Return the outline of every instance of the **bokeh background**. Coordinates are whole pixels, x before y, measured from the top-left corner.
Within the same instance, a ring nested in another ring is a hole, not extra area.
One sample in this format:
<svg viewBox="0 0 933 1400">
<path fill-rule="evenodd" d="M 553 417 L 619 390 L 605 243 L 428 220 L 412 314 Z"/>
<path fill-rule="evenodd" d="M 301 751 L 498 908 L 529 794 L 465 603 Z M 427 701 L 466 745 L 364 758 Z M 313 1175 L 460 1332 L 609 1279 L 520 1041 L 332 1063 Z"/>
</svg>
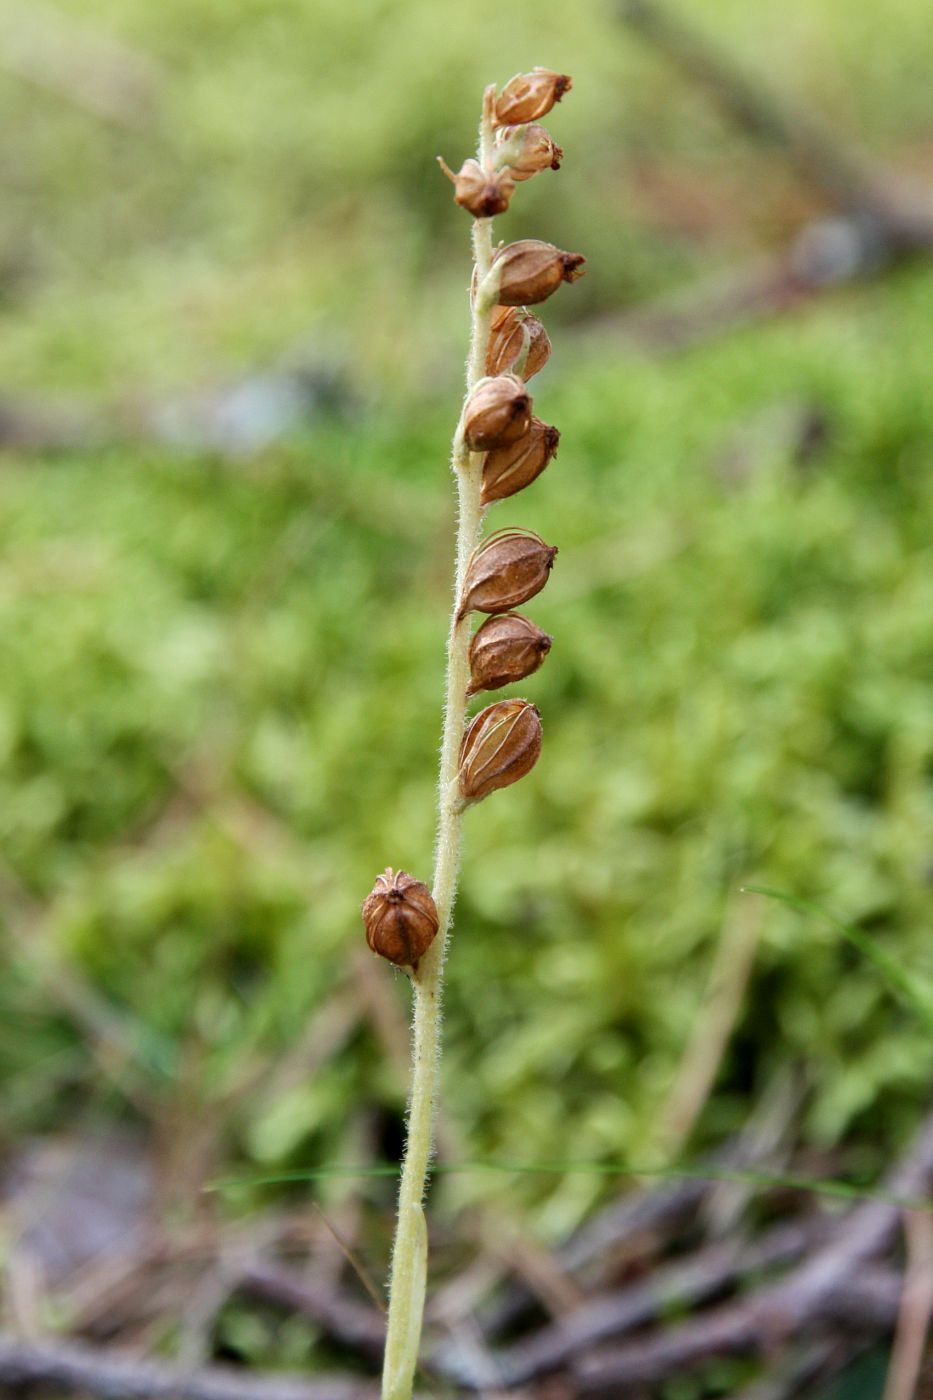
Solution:
<svg viewBox="0 0 933 1400">
<path fill-rule="evenodd" d="M 534 775 L 470 815 L 448 986 L 441 1151 L 451 1161 L 652 1163 L 701 1153 L 733 1137 L 762 1103 L 791 1093 L 796 1159 L 825 1174 L 880 1173 L 929 1101 L 933 1048 L 926 1026 L 873 961 L 818 913 L 740 890 L 765 884 L 850 922 L 922 987 L 932 986 L 933 794 L 931 264 L 921 255 L 830 267 L 829 285 L 718 317 L 723 297 L 768 278 L 834 210 L 779 145 L 755 140 L 602 0 L 517 7 L 310 0 L 5 0 L 0 11 L 0 399 L 0 846 L 2 1139 L 9 1163 L 105 1140 L 153 1182 L 164 1218 L 251 1221 L 308 1199 L 359 1225 L 356 1245 L 378 1281 L 386 1269 L 393 1184 L 378 1176 L 261 1186 L 251 1178 L 395 1159 L 404 1111 L 407 983 L 362 953 L 359 902 L 386 863 L 428 878 L 454 503 L 447 461 L 465 350 L 468 224 L 433 162 L 470 155 L 481 89 L 537 62 L 574 74 L 574 90 L 549 120 L 566 164 L 520 187 L 500 236 L 545 238 L 588 255 L 588 276 L 543 308 L 555 354 L 534 384 L 536 412 L 562 429 L 560 458 L 529 492 L 496 508 L 494 524 L 527 524 L 561 547 L 552 582 L 528 610 L 556 639 L 546 667 L 523 687 L 543 711 L 546 749 Z M 685 0 L 680 11 L 789 108 L 819 112 L 842 143 L 933 189 L 933 32 L 926 0 L 855 6 L 843 0 Z M 567 1236 L 619 1183 L 598 1172 L 474 1172 L 441 1177 L 432 1208 L 454 1241 L 502 1221 L 546 1244 Z M 229 1306 L 215 1323 L 223 1354 L 258 1364 L 317 1364 L 310 1334 Z M 167 1304 L 148 1340 L 170 1348 L 181 1324 Z M 713 1047 L 710 1085 L 688 1079 L 697 1047 Z"/>
</svg>

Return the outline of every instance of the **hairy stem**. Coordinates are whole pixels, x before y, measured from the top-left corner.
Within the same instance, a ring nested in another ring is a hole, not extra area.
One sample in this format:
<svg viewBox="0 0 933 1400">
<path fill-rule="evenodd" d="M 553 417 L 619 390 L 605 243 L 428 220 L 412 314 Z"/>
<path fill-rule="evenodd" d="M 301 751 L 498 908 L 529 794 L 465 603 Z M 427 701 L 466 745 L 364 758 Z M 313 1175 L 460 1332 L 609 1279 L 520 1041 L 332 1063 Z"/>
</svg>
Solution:
<svg viewBox="0 0 933 1400">
<path fill-rule="evenodd" d="M 402 1171 L 390 1290 L 388 1324 L 382 1386 L 383 1400 L 410 1400 L 419 1347 L 424 1298 L 426 1236 L 422 1204 L 433 1142 L 433 1119 L 440 1040 L 443 967 L 456 894 L 461 842 L 462 807 L 457 780 L 459 750 L 464 728 L 470 671 L 468 656 L 470 629 L 469 616 L 456 620 L 468 560 L 479 541 L 481 521 L 482 454 L 467 450 L 459 422 L 452 444 L 452 463 L 458 489 L 458 517 L 454 598 L 449 635 L 445 710 L 438 785 L 438 809 L 433 894 L 439 917 L 439 932 L 413 976 L 413 1056 L 406 1153 Z M 484 373 L 494 299 L 482 284 L 492 259 L 491 219 L 476 220 L 473 225 L 474 293 L 471 299 L 471 339 L 466 378 L 467 396 Z M 493 138 L 492 115 L 495 89 L 485 92 L 478 156 L 482 164 L 491 157 Z"/>
</svg>

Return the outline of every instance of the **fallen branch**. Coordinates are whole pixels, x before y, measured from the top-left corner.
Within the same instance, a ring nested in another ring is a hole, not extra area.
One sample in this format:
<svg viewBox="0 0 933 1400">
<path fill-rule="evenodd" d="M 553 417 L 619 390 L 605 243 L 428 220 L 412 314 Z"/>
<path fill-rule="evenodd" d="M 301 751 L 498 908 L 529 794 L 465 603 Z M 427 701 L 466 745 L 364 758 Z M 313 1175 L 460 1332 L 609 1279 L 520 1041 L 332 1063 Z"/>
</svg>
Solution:
<svg viewBox="0 0 933 1400">
<path fill-rule="evenodd" d="M 273 1374 L 216 1366 L 192 1370 L 71 1342 L 47 1341 L 26 1341 L 0 1336 L 0 1388 L 5 1392 L 40 1385 L 57 1388 L 58 1392 L 88 1394 L 103 1400 L 377 1400 L 378 1386 L 337 1376 L 304 1378 L 291 1373 Z"/>
<path fill-rule="evenodd" d="M 0 23 L 0 64 L 6 71 L 47 90 L 100 119 L 132 130 L 152 124 L 164 76 L 152 57 L 105 32 L 69 16 L 62 7 L 47 5 L 38 0 L 21 0 L 18 4 L 4 6 Z"/>
<path fill-rule="evenodd" d="M 605 323 L 613 339 L 619 335 L 650 351 L 675 351 L 766 315 L 784 312 L 826 289 L 883 272 L 908 255 L 933 253 L 933 188 L 858 152 L 796 98 L 792 104 L 769 92 L 757 74 L 753 76 L 706 35 L 654 0 L 616 0 L 620 19 L 711 95 L 740 129 L 780 152 L 793 168 L 829 203 L 831 214 L 807 223 L 784 250 L 679 297 L 630 311 Z"/>
<path fill-rule="evenodd" d="M 907 1242 L 907 1265 L 894 1342 L 883 1400 L 910 1400 L 919 1393 L 918 1384 L 933 1308 L 933 1222 L 928 1212 L 905 1212 L 904 1226 Z"/>
<path fill-rule="evenodd" d="M 711 1244 L 686 1258 L 654 1269 L 646 1278 L 610 1294 L 600 1295 L 524 1340 L 492 1354 L 499 1374 L 512 1386 L 562 1366 L 589 1345 L 622 1335 L 661 1318 L 671 1307 L 682 1311 L 717 1296 L 741 1280 L 796 1261 L 825 1229 L 825 1222 L 818 1220 L 776 1226 L 756 1242 L 727 1241 Z M 433 1369 L 439 1369 L 436 1356 L 432 1361 Z"/>
<path fill-rule="evenodd" d="M 895 241 L 930 248 L 933 243 L 933 191 L 904 179 L 855 150 L 796 97 L 792 105 L 771 94 L 759 76 L 746 73 L 739 63 L 701 32 L 654 0 L 618 0 L 618 11 L 622 20 L 681 69 L 687 76 L 704 88 L 742 130 L 781 150 L 792 165 L 840 211 L 860 216 L 873 215 Z"/>
<path fill-rule="evenodd" d="M 780 1282 L 743 1301 L 705 1313 L 662 1334 L 581 1357 L 573 1368 L 583 1396 L 618 1395 L 625 1386 L 655 1383 L 666 1376 L 692 1369 L 711 1357 L 773 1350 L 820 1321 L 851 1317 L 850 1288 L 864 1294 L 859 1275 L 868 1263 L 889 1248 L 897 1233 L 900 1216 L 898 1205 L 872 1200 L 846 1213 L 839 1221 L 829 1244 Z M 885 1181 L 885 1190 L 892 1198 L 917 1199 L 927 1191 L 933 1174 L 933 1113 L 926 1120 L 907 1158 Z"/>
<path fill-rule="evenodd" d="M 650 1188 L 637 1188 L 602 1209 L 554 1252 L 558 1266 L 579 1284 L 592 1288 L 604 1285 L 621 1266 L 657 1253 L 677 1235 L 694 1227 L 705 1209 L 718 1217 L 718 1227 L 724 1225 L 728 1202 L 744 1201 L 749 1188 L 716 1177 L 724 1170 L 761 1167 L 774 1162 L 799 1102 L 799 1087 L 790 1086 L 783 1075 L 770 1086 L 740 1135 L 710 1160 L 710 1177 L 673 1178 Z M 485 1337 L 490 1338 L 516 1326 L 535 1304 L 530 1291 L 514 1281 L 503 1295 L 480 1311 L 477 1320 Z"/>
<path fill-rule="evenodd" d="M 817 1384 L 824 1386 L 849 1364 L 854 1356 L 864 1349 L 864 1341 L 851 1338 L 828 1337 L 817 1341 L 789 1359 L 787 1365 L 759 1379 L 730 1400 L 797 1400 Z"/>
<path fill-rule="evenodd" d="M 586 1280 L 595 1271 L 603 1274 L 609 1261 L 631 1253 L 643 1253 L 647 1241 L 667 1238 L 692 1219 L 710 1190 L 710 1181 L 687 1179 L 668 1183 L 652 1190 L 636 1190 L 606 1208 L 584 1225 L 557 1253 L 558 1263 L 574 1276 Z M 528 1287 L 513 1281 L 502 1296 L 480 1310 L 478 1320 L 484 1336 L 494 1336 L 513 1327 L 526 1316 L 536 1301 Z"/>
<path fill-rule="evenodd" d="M 842 146 L 823 123 L 799 110 L 792 111 L 766 89 L 759 79 L 744 71 L 734 59 L 700 31 L 653 0 L 618 0 L 618 13 L 625 24 L 661 52 L 688 77 L 704 89 L 739 128 L 765 142 L 781 148 L 807 179 L 814 182 L 843 207 L 850 207 L 857 191 L 858 207 L 862 207 L 861 193 L 869 178 L 867 162 Z"/>
</svg>

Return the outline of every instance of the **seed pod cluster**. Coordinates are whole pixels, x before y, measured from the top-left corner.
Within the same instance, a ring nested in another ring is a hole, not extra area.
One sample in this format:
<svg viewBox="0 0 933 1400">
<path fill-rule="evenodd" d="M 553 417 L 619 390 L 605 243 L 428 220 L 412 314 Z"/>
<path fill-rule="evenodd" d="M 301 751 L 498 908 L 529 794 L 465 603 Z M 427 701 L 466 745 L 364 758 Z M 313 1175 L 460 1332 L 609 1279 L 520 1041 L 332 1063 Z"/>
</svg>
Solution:
<svg viewBox="0 0 933 1400">
<path fill-rule="evenodd" d="M 477 258 L 471 292 L 475 332 L 488 327 L 483 379 L 473 383 L 463 408 L 457 436 L 463 468 L 480 477 L 481 508 L 517 494 L 537 479 L 557 453 L 559 430 L 534 415 L 527 383 L 547 362 L 552 349 L 543 323 L 530 310 L 582 275 L 585 259 L 543 240 L 523 239 L 497 248 L 490 265 Z M 474 551 L 463 574 L 455 614 L 455 625 L 465 628 L 471 613 L 487 614 L 470 641 L 467 698 L 527 679 L 542 666 L 553 639 L 516 609 L 538 594 L 547 582 L 557 550 L 531 530 L 509 527 L 486 536 Z M 512 78 L 499 93 L 487 88 L 479 158 L 466 160 L 455 174 L 439 157 L 440 166 L 454 186 L 454 201 L 478 220 L 489 220 L 507 210 L 517 185 L 545 171 L 559 169 L 564 154 L 540 121 L 572 87 L 570 77 L 541 67 Z M 509 698 L 486 705 L 467 724 L 459 752 L 456 783 L 464 804 L 475 803 L 529 773 L 541 753 L 542 729 L 538 708 L 528 700 Z M 439 929 L 438 912 L 428 888 L 410 875 L 387 868 L 362 906 L 367 942 L 375 952 L 414 973 Z M 489 247 L 489 233 L 484 229 L 476 245 Z"/>
<path fill-rule="evenodd" d="M 547 114 L 572 86 L 572 80 L 566 75 L 536 67 L 531 73 L 515 75 L 505 86 L 494 103 L 495 149 L 484 162 L 471 158 L 455 174 L 439 156 L 440 167 L 454 185 L 454 201 L 476 218 L 487 219 L 504 212 L 508 207 L 516 182 L 524 181 L 546 169 L 559 170 L 563 153 L 545 128 L 539 124 L 539 118 Z"/>
<path fill-rule="evenodd" d="M 414 970 L 438 932 L 439 918 L 433 897 L 425 885 L 404 871 L 394 872 L 390 866 L 376 879 L 373 889 L 361 906 L 367 943 L 374 952 L 399 966 L 411 966 Z"/>
<path fill-rule="evenodd" d="M 524 384 L 547 362 L 551 347 L 544 326 L 527 308 L 547 300 L 565 282 L 573 282 L 582 274 L 585 258 L 540 240 L 524 239 L 498 249 L 486 283 L 497 303 L 491 315 L 486 365 L 487 375 L 466 403 L 464 437 L 472 451 L 483 447 L 481 503 L 484 507 L 517 494 L 539 477 L 556 454 L 560 432 L 527 410 L 510 408 L 521 396 L 515 385 Z M 484 538 L 467 564 L 458 609 L 458 621 L 474 611 L 489 614 L 470 644 L 470 695 L 514 683 L 536 672 L 548 654 L 552 639 L 529 619 L 512 610 L 536 595 L 546 584 L 557 550 L 530 530 L 505 529 Z M 475 801 L 523 776 L 537 760 L 542 740 L 539 712 L 527 701 L 500 701 L 479 712 L 466 731 L 460 761 L 460 789 L 466 801 Z M 508 168 L 513 185 L 547 169 L 559 169 L 563 153 L 539 121 L 572 86 L 567 76 L 540 68 L 510 79 L 495 103 L 495 148 L 500 168 Z M 483 297 L 483 283 L 473 295 Z"/>
</svg>

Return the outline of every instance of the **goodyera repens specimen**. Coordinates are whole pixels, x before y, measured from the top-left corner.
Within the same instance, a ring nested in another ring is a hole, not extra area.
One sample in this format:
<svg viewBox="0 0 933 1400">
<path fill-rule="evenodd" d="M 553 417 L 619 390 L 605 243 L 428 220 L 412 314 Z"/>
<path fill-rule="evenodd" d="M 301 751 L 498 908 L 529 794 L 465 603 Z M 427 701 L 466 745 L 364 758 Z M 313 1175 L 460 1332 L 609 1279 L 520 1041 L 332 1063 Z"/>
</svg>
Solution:
<svg viewBox="0 0 933 1400">
<path fill-rule="evenodd" d="M 469 698 L 533 676 L 546 659 L 553 640 L 518 609 L 546 585 L 558 549 L 527 529 L 512 525 L 481 538 L 485 510 L 533 484 L 556 454 L 560 432 L 535 415 L 527 383 L 550 358 L 550 342 L 540 319 L 528 311 L 582 274 L 584 258 L 533 238 L 493 247 L 492 218 L 506 211 L 519 183 L 559 168 L 563 153 L 540 122 L 572 87 L 569 76 L 538 67 L 484 94 L 478 151 L 455 173 L 440 161 L 454 188 L 454 201 L 472 216 L 471 344 L 467 364 L 467 391 L 453 440 L 452 459 L 459 504 L 455 589 L 448 645 L 447 685 L 438 792 L 437 836 L 432 890 L 408 873 L 387 868 L 362 905 L 366 938 L 371 950 L 407 971 L 413 983 L 413 1063 L 406 1154 L 402 1174 L 392 1267 L 382 1400 L 410 1400 L 419 1347 L 426 1279 L 427 1239 L 422 1203 L 431 1148 L 434 1089 L 439 1044 L 441 976 L 456 887 L 462 813 L 470 806 L 527 775 L 541 754 L 542 728 L 538 708 L 526 698 L 506 698 L 491 703 L 467 720 Z M 474 633 L 473 615 L 485 615 Z"/>
</svg>

